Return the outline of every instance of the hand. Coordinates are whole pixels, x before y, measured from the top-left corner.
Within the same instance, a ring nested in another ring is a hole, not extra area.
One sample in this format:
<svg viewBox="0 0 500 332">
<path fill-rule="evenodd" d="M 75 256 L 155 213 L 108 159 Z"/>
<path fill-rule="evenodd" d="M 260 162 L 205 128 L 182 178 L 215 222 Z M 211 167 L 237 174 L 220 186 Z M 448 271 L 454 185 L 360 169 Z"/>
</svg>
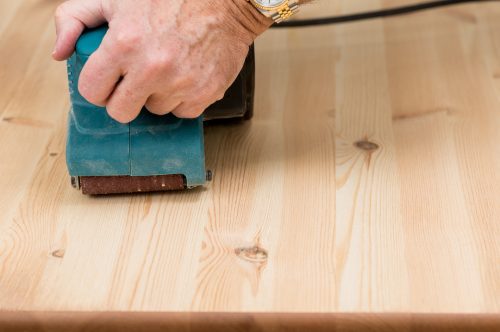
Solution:
<svg viewBox="0 0 500 332">
<path fill-rule="evenodd" d="M 272 23 L 245 0 L 69 0 L 59 6 L 56 13 L 57 40 L 53 56 L 56 60 L 65 60 L 73 53 L 76 41 L 85 27 L 96 27 L 108 21 L 109 30 L 98 50 L 89 58 L 81 73 L 79 87 L 80 94 L 93 104 L 106 107 L 110 116 L 125 124 L 136 118 L 143 106 L 153 113 L 163 115 L 171 112 L 178 117 L 187 118 L 197 117 L 210 105 L 222 97 L 242 68 L 250 43 Z"/>
</svg>

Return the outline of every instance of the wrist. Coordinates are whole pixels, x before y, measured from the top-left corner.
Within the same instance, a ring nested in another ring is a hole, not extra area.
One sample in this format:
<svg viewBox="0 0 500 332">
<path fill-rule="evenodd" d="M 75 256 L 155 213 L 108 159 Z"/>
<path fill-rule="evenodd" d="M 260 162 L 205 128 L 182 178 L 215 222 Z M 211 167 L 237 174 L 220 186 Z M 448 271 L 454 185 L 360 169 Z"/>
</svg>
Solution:
<svg viewBox="0 0 500 332">
<path fill-rule="evenodd" d="M 245 39 L 247 44 L 251 44 L 255 38 L 261 34 L 269 28 L 273 24 L 273 20 L 267 17 L 261 13 L 247 0 L 230 0 L 231 5 L 230 13 L 235 19 L 238 24 L 246 31 L 247 35 Z"/>
</svg>

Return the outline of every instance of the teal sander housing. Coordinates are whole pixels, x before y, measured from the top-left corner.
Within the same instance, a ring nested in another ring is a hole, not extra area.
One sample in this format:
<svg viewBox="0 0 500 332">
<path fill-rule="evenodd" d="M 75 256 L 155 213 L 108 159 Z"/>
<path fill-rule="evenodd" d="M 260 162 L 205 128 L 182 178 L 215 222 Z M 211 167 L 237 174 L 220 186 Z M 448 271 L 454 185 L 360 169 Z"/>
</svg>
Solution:
<svg viewBox="0 0 500 332">
<path fill-rule="evenodd" d="M 105 108 L 96 106 L 86 101 L 78 91 L 78 82 L 80 73 L 89 56 L 98 48 L 108 28 L 104 26 L 99 28 L 84 31 L 77 43 L 75 52 L 68 61 L 68 75 L 71 104 L 69 119 L 66 154 L 66 159 L 72 185 L 84 194 L 94 195 L 179 190 L 201 186 L 211 179 L 211 172 L 206 170 L 204 148 L 204 124 L 212 120 L 237 118 L 250 119 L 253 113 L 255 66 L 254 49 L 251 47 L 243 69 L 236 80 L 226 93 L 223 99 L 211 106 L 198 119 L 181 119 L 171 115 L 157 116 L 144 109 L 134 121 L 128 124 L 122 124 L 109 117 Z"/>
</svg>

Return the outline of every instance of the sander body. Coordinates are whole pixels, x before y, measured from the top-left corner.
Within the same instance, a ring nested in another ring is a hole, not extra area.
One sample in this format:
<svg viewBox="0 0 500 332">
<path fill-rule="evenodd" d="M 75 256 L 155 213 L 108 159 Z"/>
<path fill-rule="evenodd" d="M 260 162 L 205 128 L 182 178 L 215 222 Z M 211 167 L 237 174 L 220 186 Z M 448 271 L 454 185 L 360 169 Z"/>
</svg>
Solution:
<svg viewBox="0 0 500 332">
<path fill-rule="evenodd" d="M 251 48 L 242 71 L 222 99 L 208 108 L 203 115 L 195 119 L 181 119 L 172 115 L 158 116 L 143 109 L 138 117 L 130 123 L 122 124 L 109 117 L 105 108 L 93 105 L 84 99 L 78 91 L 79 74 L 91 54 L 96 51 L 107 31 L 107 26 L 84 31 L 77 43 L 75 52 L 68 61 L 68 76 L 70 92 L 71 108 L 69 115 L 66 154 L 67 165 L 72 185 L 84 194 L 96 195 L 175 190 L 187 189 L 205 185 L 212 177 L 211 172 L 206 170 L 204 146 L 204 125 L 212 120 L 229 119 L 250 119 L 253 113 L 253 107 L 255 76 L 255 60 L 253 46 Z"/>
</svg>

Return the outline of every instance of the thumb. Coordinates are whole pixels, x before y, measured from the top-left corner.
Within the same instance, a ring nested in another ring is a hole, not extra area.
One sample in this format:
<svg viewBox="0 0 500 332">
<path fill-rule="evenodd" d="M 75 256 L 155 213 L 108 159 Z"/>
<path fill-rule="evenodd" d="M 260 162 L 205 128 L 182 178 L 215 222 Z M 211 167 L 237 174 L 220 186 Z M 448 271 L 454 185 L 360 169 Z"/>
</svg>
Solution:
<svg viewBox="0 0 500 332">
<path fill-rule="evenodd" d="M 57 39 L 52 55 L 54 59 L 60 61 L 68 59 L 74 51 L 75 45 L 78 38 L 86 27 L 92 28 L 107 22 L 102 9 L 102 0 L 69 0 L 61 4 L 57 9 L 55 15 L 55 19 Z"/>
</svg>

